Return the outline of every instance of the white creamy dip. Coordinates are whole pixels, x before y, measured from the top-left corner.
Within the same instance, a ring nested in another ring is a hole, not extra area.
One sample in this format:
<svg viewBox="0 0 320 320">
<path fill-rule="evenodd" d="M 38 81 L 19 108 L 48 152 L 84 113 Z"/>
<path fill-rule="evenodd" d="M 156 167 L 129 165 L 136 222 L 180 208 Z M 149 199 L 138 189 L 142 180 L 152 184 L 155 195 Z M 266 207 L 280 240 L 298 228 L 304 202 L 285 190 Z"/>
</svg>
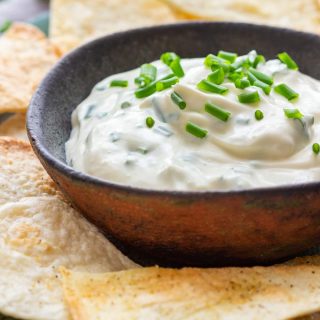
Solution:
<svg viewBox="0 0 320 320">
<path fill-rule="evenodd" d="M 222 85 L 229 89 L 228 93 L 222 95 L 200 91 L 196 85 L 212 71 L 203 64 L 204 58 L 180 60 L 186 76 L 171 88 L 153 94 L 147 98 L 137 99 L 134 94 L 137 87 L 133 80 L 140 74 L 137 69 L 108 77 L 96 85 L 89 96 L 72 113 L 72 130 L 70 138 L 66 144 L 66 162 L 74 168 L 87 174 L 120 184 L 153 189 L 184 190 L 221 190 L 255 188 L 307 182 L 320 180 L 320 156 L 311 151 L 313 143 L 320 142 L 320 82 L 297 71 L 288 69 L 286 65 L 277 60 L 271 60 L 258 66 L 257 70 L 273 77 L 274 85 L 284 83 L 299 93 L 299 98 L 291 102 L 273 90 L 268 96 L 258 87 L 248 87 L 245 91 L 258 90 L 261 101 L 253 104 L 240 103 L 237 96 L 244 91 L 235 87 L 234 83 L 227 79 Z M 209 101 L 231 113 L 229 120 L 224 122 L 204 111 L 204 106 Z M 188 120 L 209 132 L 203 140 L 187 133 L 185 127 Z M 188 103 L 184 110 L 180 110 L 170 97 L 174 90 Z M 284 108 L 297 108 L 304 116 L 301 120 L 288 118 L 284 113 Z M 158 68 L 158 79 L 172 72 L 162 61 L 156 61 L 151 63 Z M 108 87 L 112 79 L 124 79 L 129 81 L 128 88 Z M 149 115 L 156 121 L 152 128 L 147 128 L 146 119 Z M 260 122 L 254 117 L 257 109 L 263 111 L 264 117 Z M 121 109 L 123 102 L 130 102 L 130 106 Z"/>
</svg>

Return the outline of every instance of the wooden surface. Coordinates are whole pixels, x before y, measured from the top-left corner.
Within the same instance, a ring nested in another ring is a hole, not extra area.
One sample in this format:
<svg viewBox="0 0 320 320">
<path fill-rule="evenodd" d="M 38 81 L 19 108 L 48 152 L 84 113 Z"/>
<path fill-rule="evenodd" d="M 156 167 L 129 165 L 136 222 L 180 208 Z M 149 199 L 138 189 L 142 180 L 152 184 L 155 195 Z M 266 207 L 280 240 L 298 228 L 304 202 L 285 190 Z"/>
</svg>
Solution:
<svg viewBox="0 0 320 320">
<path fill-rule="evenodd" d="M 49 1 L 45 0 L 0 0 L 0 25 L 6 20 L 20 21 L 24 21 L 32 18 L 43 12 L 47 11 L 49 6 Z"/>
</svg>

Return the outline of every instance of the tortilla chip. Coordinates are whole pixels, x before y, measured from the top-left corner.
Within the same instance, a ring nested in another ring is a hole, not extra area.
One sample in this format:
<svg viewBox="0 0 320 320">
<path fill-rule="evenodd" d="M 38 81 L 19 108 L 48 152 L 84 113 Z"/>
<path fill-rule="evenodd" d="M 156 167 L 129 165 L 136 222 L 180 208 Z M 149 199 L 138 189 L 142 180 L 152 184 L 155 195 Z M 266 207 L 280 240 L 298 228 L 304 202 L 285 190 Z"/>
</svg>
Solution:
<svg viewBox="0 0 320 320">
<path fill-rule="evenodd" d="M 188 268 L 180 269 L 147 268 L 104 274 L 89 274 L 62 269 L 64 292 L 68 307 L 73 318 L 79 320 L 98 320 L 106 319 L 111 320 L 134 319 L 138 320 L 159 319 L 173 320 L 218 319 L 274 320 L 290 318 L 312 312 L 320 309 L 320 267 L 310 266 L 278 266 L 273 267 L 207 269 L 198 269 Z"/>
<path fill-rule="evenodd" d="M 0 313 L 23 319 L 29 319 L 64 320 L 69 318 L 63 299 L 63 295 L 58 268 L 63 265 L 69 269 L 88 272 L 104 272 L 122 270 L 138 266 L 126 257 L 113 246 L 101 233 L 66 202 L 57 190 L 32 152 L 30 145 L 26 142 L 8 138 L 0 138 Z"/>
<path fill-rule="evenodd" d="M 74 48 L 87 41 L 100 36 L 132 28 L 174 22 L 178 19 L 172 10 L 164 3 L 159 0 L 136 0 L 132 1 L 124 0 L 55 0 L 51 1 L 50 38 L 61 48 L 64 53 Z"/>
<path fill-rule="evenodd" d="M 0 136 L 5 136 L 12 137 L 26 141 L 28 141 L 28 139 L 26 129 L 26 118 L 25 114 L 21 113 L 18 113 L 11 116 L 4 121 L 0 123 Z"/>
<path fill-rule="evenodd" d="M 177 10 L 201 20 L 228 21 L 236 22 L 238 21 L 272 25 L 320 33 L 320 6 L 318 0 L 296 0 L 292 1 L 282 0 L 269 0 L 262 3 L 261 0 L 226 0 L 222 1 L 218 0 L 162 0 Z"/>
<path fill-rule="evenodd" d="M 48 71 L 58 59 L 61 55 L 56 46 L 53 45 L 40 30 L 33 26 L 20 23 L 14 23 L 10 28 L 0 39 L 0 113 L 9 112 L 24 112 L 26 111 L 32 95 L 40 82 Z"/>
</svg>

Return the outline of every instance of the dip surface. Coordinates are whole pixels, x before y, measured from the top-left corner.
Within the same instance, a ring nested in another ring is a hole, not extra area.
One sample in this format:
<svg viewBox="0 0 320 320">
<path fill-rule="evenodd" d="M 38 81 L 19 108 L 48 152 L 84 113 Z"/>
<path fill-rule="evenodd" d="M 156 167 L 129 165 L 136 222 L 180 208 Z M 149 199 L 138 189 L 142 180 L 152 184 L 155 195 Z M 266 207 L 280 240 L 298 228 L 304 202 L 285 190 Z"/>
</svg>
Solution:
<svg viewBox="0 0 320 320">
<path fill-rule="evenodd" d="M 273 77 L 274 83 L 269 96 L 260 88 L 253 85 L 243 90 L 236 88 L 234 83 L 226 77 L 222 85 L 230 90 L 224 95 L 200 91 L 196 85 L 211 73 L 211 69 L 204 65 L 204 58 L 180 59 L 185 75 L 176 84 L 165 90 L 156 92 L 145 98 L 137 99 L 134 93 L 137 89 L 134 79 L 139 77 L 140 68 L 108 77 L 96 85 L 89 96 L 72 113 L 72 130 L 70 138 L 66 144 L 66 162 L 75 169 L 111 182 L 143 188 L 169 190 L 216 190 L 245 189 L 302 183 L 320 180 L 320 156 L 313 152 L 312 145 L 320 142 L 320 82 L 295 70 L 288 69 L 287 65 L 276 59 L 261 63 L 257 66 L 257 70 Z M 205 111 L 205 106 L 208 102 L 218 106 L 231 114 L 227 121 L 222 121 Z M 283 82 L 299 94 L 299 98 L 290 101 L 275 91 L 274 87 Z M 260 94 L 260 101 L 255 103 L 239 103 L 238 94 L 256 91 Z M 207 135 L 202 139 L 194 136 L 185 130 L 188 121 L 208 131 Z M 161 61 L 156 61 L 151 63 L 158 68 L 157 80 L 173 72 Z M 182 110 L 172 100 L 170 95 L 175 91 L 186 101 L 186 108 Z M 283 112 L 286 108 L 299 110 L 303 117 L 299 119 L 290 118 Z M 128 80 L 128 87 L 110 87 L 110 82 L 115 79 Z M 155 124 L 150 129 L 146 124 L 147 117 L 153 117 Z M 259 120 L 255 117 L 255 110 L 263 111 L 263 119 Z"/>
</svg>

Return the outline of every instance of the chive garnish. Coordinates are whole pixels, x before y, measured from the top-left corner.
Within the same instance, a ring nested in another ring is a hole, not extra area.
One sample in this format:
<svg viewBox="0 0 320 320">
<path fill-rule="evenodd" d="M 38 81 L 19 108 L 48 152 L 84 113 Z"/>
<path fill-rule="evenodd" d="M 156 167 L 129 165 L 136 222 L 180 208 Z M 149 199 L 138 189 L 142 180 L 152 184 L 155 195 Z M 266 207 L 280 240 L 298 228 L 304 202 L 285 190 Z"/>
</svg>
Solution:
<svg viewBox="0 0 320 320">
<path fill-rule="evenodd" d="M 171 100 L 182 110 L 186 108 L 186 103 L 182 97 L 176 92 L 173 92 L 171 95 Z"/>
<path fill-rule="evenodd" d="M 254 86 L 259 87 L 263 90 L 266 95 L 269 95 L 271 91 L 271 86 L 267 84 L 266 83 L 259 80 L 256 80 L 253 84 Z"/>
<path fill-rule="evenodd" d="M 260 110 L 256 110 L 255 112 L 255 116 L 256 120 L 260 121 L 261 120 L 264 118 L 264 115 L 262 111 Z"/>
<path fill-rule="evenodd" d="M 153 118 L 149 116 L 149 117 L 146 118 L 146 124 L 148 128 L 152 128 L 154 126 L 155 122 Z"/>
<path fill-rule="evenodd" d="M 140 68 L 140 75 L 134 80 L 136 84 L 140 87 L 143 87 L 147 85 L 156 79 L 157 73 L 157 68 L 151 64 L 143 64 Z"/>
<path fill-rule="evenodd" d="M 163 80 L 159 80 L 156 84 L 156 90 L 158 91 L 162 91 L 168 88 L 169 88 L 175 84 L 179 81 L 179 78 L 175 76 L 168 79 Z"/>
<path fill-rule="evenodd" d="M 319 143 L 315 143 L 312 145 L 312 149 L 315 154 L 319 154 L 320 151 L 320 147 Z"/>
<path fill-rule="evenodd" d="M 290 101 L 295 99 L 299 97 L 299 94 L 292 89 L 288 86 L 287 85 L 282 83 L 274 87 L 275 92 L 283 96 Z"/>
<path fill-rule="evenodd" d="M 255 81 L 259 80 L 250 72 L 248 72 L 248 79 L 251 85 L 253 85 Z"/>
<path fill-rule="evenodd" d="M 237 81 L 238 79 L 242 79 L 244 77 L 244 73 L 242 71 L 238 72 L 240 71 L 235 71 L 237 72 L 230 73 L 228 77 L 228 79 L 232 81 L 233 82 Z"/>
<path fill-rule="evenodd" d="M 5 32 L 11 27 L 12 23 L 13 22 L 9 20 L 5 20 L 1 26 L 0 27 L 0 33 L 4 33 Z"/>
<path fill-rule="evenodd" d="M 126 80 L 120 80 L 114 79 L 116 80 L 112 80 L 110 83 L 110 87 L 127 87 L 128 85 L 128 81 Z"/>
<path fill-rule="evenodd" d="M 218 68 L 210 74 L 208 75 L 207 80 L 211 82 L 219 85 L 223 83 L 225 74 L 222 67 L 220 67 Z"/>
<path fill-rule="evenodd" d="M 231 63 L 233 63 L 236 59 L 238 55 L 235 53 L 225 51 L 221 50 L 218 53 L 218 57 L 228 61 Z"/>
<path fill-rule="evenodd" d="M 220 85 L 215 84 L 207 80 L 202 80 L 197 84 L 197 88 L 202 91 L 211 93 L 222 94 L 228 92 L 228 88 L 225 87 Z"/>
<path fill-rule="evenodd" d="M 252 66 L 254 67 L 252 68 L 257 68 L 257 66 L 261 63 L 265 62 L 265 57 L 262 55 L 257 55 L 254 60 Z"/>
<path fill-rule="evenodd" d="M 201 139 L 206 137 L 208 132 L 208 131 L 196 125 L 191 122 L 188 122 L 186 125 L 185 130 L 189 133 L 196 137 L 201 138 Z"/>
<path fill-rule="evenodd" d="M 225 122 L 227 122 L 231 114 L 231 113 L 219 107 L 218 106 L 211 103 L 206 103 L 205 106 L 205 111 L 211 115 Z"/>
<path fill-rule="evenodd" d="M 249 67 L 249 70 L 253 75 L 255 77 L 259 80 L 269 85 L 271 85 L 273 84 L 273 80 L 272 77 L 265 74 L 251 67 L 250 69 Z"/>
<path fill-rule="evenodd" d="M 278 57 L 281 62 L 287 65 L 288 68 L 293 70 L 297 70 L 299 69 L 298 66 L 295 61 L 291 58 L 289 54 L 285 52 L 283 52 L 278 54 Z"/>
<path fill-rule="evenodd" d="M 179 59 L 181 58 L 175 53 L 173 52 L 166 52 L 161 55 L 160 60 L 167 65 L 170 66 L 170 65 L 174 60 Z"/>
<path fill-rule="evenodd" d="M 132 104 L 130 102 L 126 101 L 124 101 L 123 103 L 122 101 L 121 108 L 121 109 L 125 109 L 130 107 Z"/>
<path fill-rule="evenodd" d="M 240 89 L 242 89 L 246 88 L 250 86 L 250 83 L 248 79 L 242 78 L 244 79 L 237 79 L 235 82 L 235 86 Z"/>
<path fill-rule="evenodd" d="M 248 104 L 255 103 L 260 101 L 260 97 L 258 92 L 256 91 L 252 91 L 254 92 L 246 92 L 239 95 L 238 94 L 238 98 L 239 102 Z"/>
<path fill-rule="evenodd" d="M 175 59 L 170 65 L 170 67 L 173 72 L 176 76 L 180 78 L 184 76 L 184 72 L 182 67 L 180 63 L 180 59 Z"/>
<path fill-rule="evenodd" d="M 296 108 L 294 109 L 284 109 L 284 112 L 287 117 L 287 118 L 292 119 L 302 119 L 304 115 L 297 109 Z"/>
<path fill-rule="evenodd" d="M 205 59 L 204 61 L 204 65 L 209 68 L 214 64 L 219 65 L 221 63 L 227 63 L 227 60 L 223 59 L 212 54 L 208 54 Z"/>
<path fill-rule="evenodd" d="M 154 81 L 147 86 L 140 88 L 135 91 L 135 94 L 136 98 L 142 98 L 147 97 L 151 95 L 156 92 L 156 84 Z"/>
</svg>

